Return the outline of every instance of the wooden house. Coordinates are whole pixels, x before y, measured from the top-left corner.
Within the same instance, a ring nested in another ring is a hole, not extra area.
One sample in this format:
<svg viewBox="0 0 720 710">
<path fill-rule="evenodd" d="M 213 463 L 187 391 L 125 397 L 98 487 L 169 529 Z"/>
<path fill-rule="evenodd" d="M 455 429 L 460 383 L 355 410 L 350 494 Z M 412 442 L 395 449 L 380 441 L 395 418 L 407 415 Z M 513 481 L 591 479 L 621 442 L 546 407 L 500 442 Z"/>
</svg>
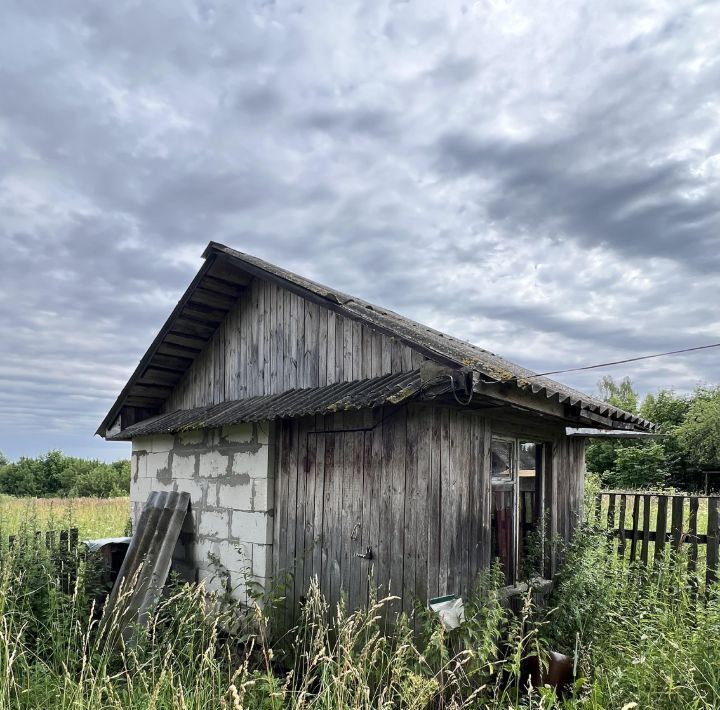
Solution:
<svg viewBox="0 0 720 710">
<path fill-rule="evenodd" d="M 131 502 L 135 519 L 150 491 L 187 491 L 191 497 L 192 538 L 188 547 L 198 578 L 213 579 L 221 566 L 236 593 L 243 594 L 248 573 L 260 584 L 287 570 L 294 573 L 289 597 L 297 603 L 314 575 L 331 602 L 343 593 L 352 607 L 368 599 L 369 579 L 401 597 L 404 608 L 438 595 L 466 593 L 479 571 L 499 557 L 509 585 L 530 574 L 551 575 L 556 564 L 552 539 L 569 539 L 583 502 L 584 437 L 568 434 L 568 427 L 631 431 L 650 430 L 650 423 L 518 366 L 480 348 L 217 243 L 208 244 L 202 266 L 97 431 L 108 439 L 133 441 Z"/>
</svg>

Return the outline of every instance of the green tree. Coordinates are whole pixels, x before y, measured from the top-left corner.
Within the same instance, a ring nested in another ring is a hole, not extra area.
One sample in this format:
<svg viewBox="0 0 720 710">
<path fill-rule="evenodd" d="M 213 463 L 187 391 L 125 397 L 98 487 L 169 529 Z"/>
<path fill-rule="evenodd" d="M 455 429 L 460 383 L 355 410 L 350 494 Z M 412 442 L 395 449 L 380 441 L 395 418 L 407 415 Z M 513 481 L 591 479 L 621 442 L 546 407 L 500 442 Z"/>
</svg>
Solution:
<svg viewBox="0 0 720 710">
<path fill-rule="evenodd" d="M 666 484 L 669 472 L 668 470 L 665 450 L 662 444 L 655 442 L 646 442 L 641 445 L 618 447 L 615 454 L 614 468 L 609 475 L 609 484 L 620 488 L 637 489 L 661 487 Z"/>
<path fill-rule="evenodd" d="M 699 464 L 707 466 L 715 466 L 720 464 L 720 387 L 710 389 L 704 388 L 698 389 L 685 417 L 683 422 L 677 429 L 677 436 L 681 446 L 685 453 L 692 456 Z"/>
<path fill-rule="evenodd" d="M 597 384 L 600 396 L 603 400 L 616 407 L 631 413 L 638 413 L 638 397 L 637 393 L 634 389 L 630 378 L 626 376 L 622 380 L 616 381 L 611 375 L 605 375 Z"/>
<path fill-rule="evenodd" d="M 688 396 L 678 396 L 671 390 L 662 389 L 655 395 L 650 393 L 645 398 L 639 410 L 640 416 L 658 425 L 661 431 L 670 431 L 683 423 L 692 403 L 692 398 Z"/>
</svg>

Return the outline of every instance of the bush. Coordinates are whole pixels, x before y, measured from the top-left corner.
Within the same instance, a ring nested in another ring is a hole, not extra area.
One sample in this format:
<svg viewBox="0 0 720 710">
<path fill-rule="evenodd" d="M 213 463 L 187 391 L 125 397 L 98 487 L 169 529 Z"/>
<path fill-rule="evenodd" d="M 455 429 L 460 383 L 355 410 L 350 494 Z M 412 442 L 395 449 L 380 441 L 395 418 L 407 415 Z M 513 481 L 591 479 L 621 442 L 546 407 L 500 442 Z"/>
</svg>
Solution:
<svg viewBox="0 0 720 710">
<path fill-rule="evenodd" d="M 85 496 L 108 497 L 129 495 L 130 482 L 130 462 L 126 460 L 109 464 L 98 461 L 66 456 L 61 451 L 51 451 L 44 455 L 34 458 L 23 457 L 14 463 L 0 464 L 0 493 L 17 496 Z"/>
</svg>

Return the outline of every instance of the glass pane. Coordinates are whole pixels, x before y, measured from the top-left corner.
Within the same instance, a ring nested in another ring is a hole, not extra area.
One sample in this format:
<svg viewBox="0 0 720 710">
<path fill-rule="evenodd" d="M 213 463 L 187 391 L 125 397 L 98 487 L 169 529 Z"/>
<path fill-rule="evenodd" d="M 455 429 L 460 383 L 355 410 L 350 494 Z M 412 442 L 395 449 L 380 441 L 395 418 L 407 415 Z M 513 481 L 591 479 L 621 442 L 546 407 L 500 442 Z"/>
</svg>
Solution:
<svg viewBox="0 0 720 710">
<path fill-rule="evenodd" d="M 491 528 L 491 538 L 492 560 L 499 559 L 507 584 L 513 584 L 513 520 L 514 516 L 513 490 L 492 490 Z"/>
<path fill-rule="evenodd" d="M 543 445 L 532 442 L 520 442 L 519 453 L 518 550 L 519 575 L 524 579 L 542 573 L 541 506 L 542 484 L 541 480 L 542 466 L 542 455 Z"/>
<path fill-rule="evenodd" d="M 513 442 L 497 439 L 493 439 L 491 446 L 491 475 L 493 480 L 512 480 L 513 476 Z"/>
</svg>

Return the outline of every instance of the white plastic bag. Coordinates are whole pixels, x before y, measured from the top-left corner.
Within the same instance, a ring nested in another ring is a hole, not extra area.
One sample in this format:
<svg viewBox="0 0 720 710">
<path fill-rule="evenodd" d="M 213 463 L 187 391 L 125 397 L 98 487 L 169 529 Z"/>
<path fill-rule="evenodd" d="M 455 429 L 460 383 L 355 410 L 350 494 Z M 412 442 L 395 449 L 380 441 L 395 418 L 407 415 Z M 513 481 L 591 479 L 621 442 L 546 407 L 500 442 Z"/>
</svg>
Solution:
<svg viewBox="0 0 720 710">
<path fill-rule="evenodd" d="M 457 628 L 465 619 L 463 602 L 462 598 L 454 595 L 447 595 L 449 596 L 440 597 L 429 600 L 429 607 L 433 612 L 437 613 L 442 624 L 446 630 L 451 630 Z"/>
</svg>

